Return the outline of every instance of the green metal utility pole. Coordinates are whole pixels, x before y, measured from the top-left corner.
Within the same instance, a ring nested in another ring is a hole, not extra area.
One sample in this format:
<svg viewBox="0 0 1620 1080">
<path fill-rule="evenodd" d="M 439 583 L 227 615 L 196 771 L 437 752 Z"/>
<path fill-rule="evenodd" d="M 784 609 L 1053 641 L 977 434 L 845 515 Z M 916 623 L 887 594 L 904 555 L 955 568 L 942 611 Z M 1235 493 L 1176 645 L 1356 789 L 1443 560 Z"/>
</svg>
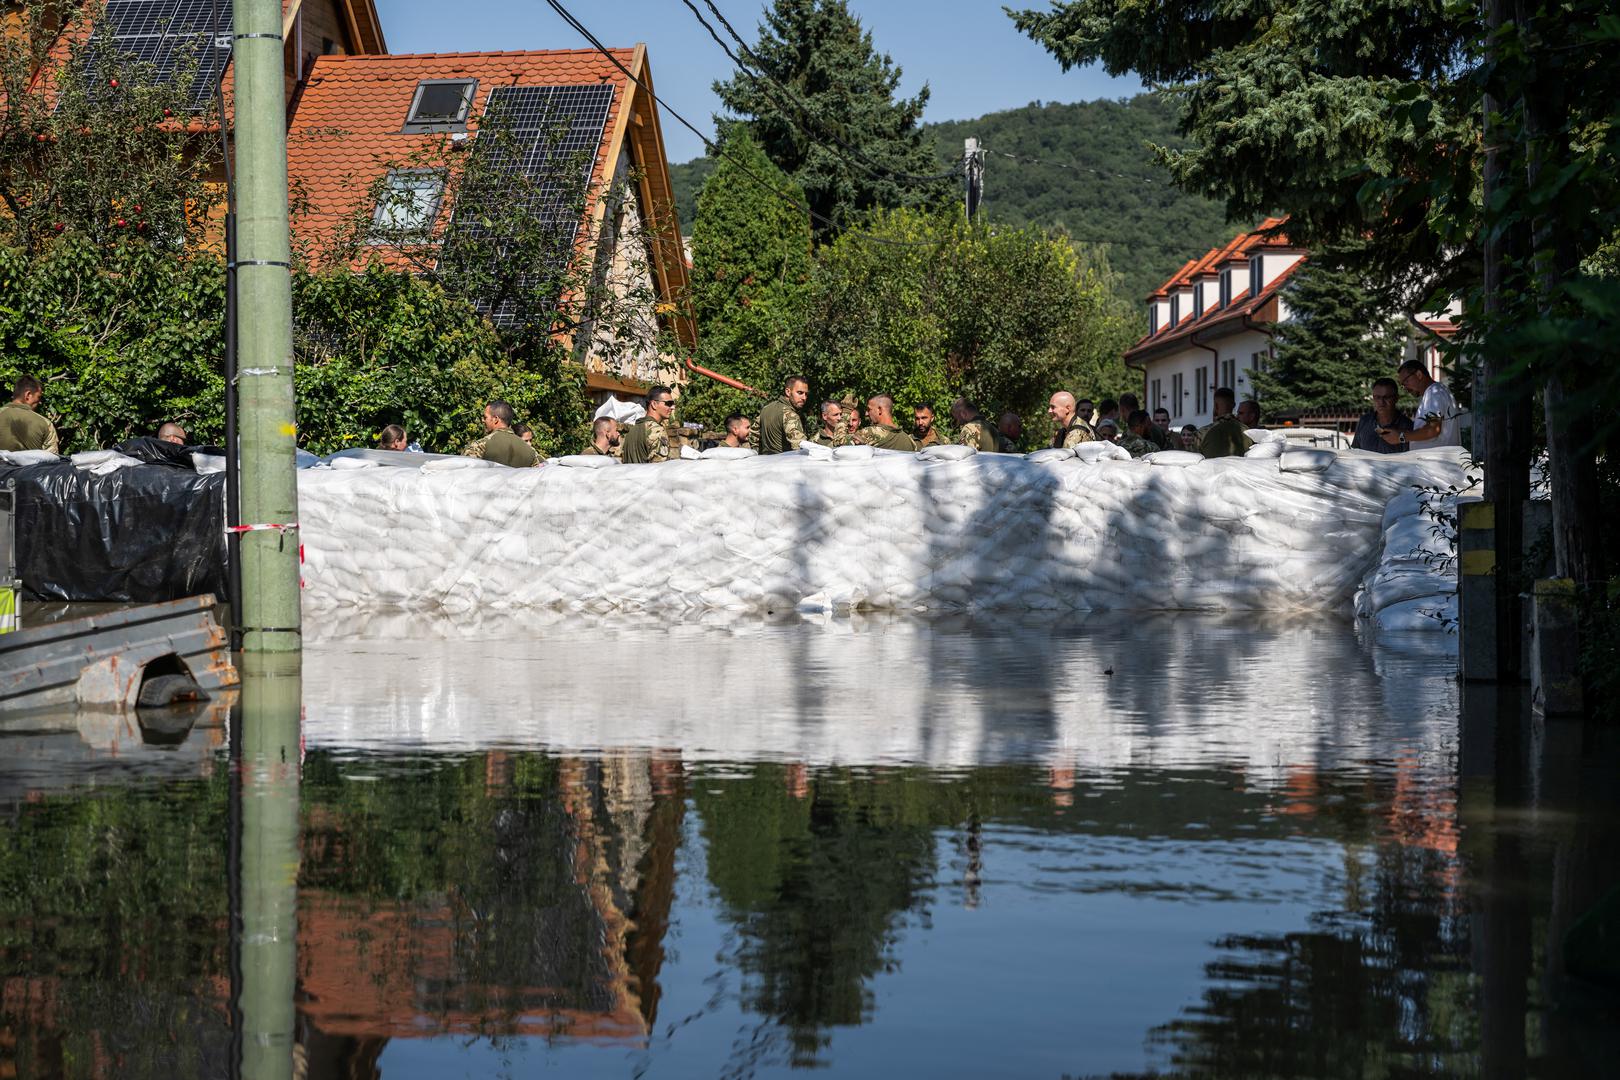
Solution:
<svg viewBox="0 0 1620 1080">
<path fill-rule="evenodd" d="M 267 524 L 278 528 L 243 532 L 240 541 L 243 610 L 235 616 L 243 631 L 243 652 L 293 652 L 301 650 L 293 366 L 281 0 L 233 0 L 234 115 L 238 237 L 236 259 L 241 520 L 244 528 Z"/>
</svg>

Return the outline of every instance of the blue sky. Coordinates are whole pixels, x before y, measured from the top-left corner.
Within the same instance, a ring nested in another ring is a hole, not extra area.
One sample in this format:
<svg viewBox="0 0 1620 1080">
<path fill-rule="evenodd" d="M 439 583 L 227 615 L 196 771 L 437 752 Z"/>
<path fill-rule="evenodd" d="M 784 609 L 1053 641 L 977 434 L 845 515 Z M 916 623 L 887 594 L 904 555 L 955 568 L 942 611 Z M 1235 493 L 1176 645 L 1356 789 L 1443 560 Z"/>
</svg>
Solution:
<svg viewBox="0 0 1620 1080">
<path fill-rule="evenodd" d="M 1047 52 L 1017 32 L 998 0 L 851 0 L 850 5 L 873 35 L 875 44 L 902 68 L 902 90 L 909 95 L 926 81 L 932 93 L 924 119 L 935 121 L 968 118 L 1036 101 L 1070 102 L 1131 95 L 1143 89 L 1135 78 L 1115 79 L 1094 68 L 1065 73 Z M 712 114 L 719 108 L 710 84 L 729 75 L 733 66 L 680 0 L 564 0 L 565 6 L 607 46 L 623 46 L 646 42 L 658 95 L 706 134 L 712 134 Z M 401 53 L 586 47 L 586 42 L 541 0 L 457 0 L 449 4 L 424 0 L 377 0 L 390 52 Z M 763 0 L 714 0 L 743 37 L 755 41 Z M 698 156 L 704 148 L 696 136 L 667 115 L 663 122 L 668 159 L 677 163 Z M 1045 0 L 1014 0 L 1012 7 L 1042 7 Z"/>
</svg>

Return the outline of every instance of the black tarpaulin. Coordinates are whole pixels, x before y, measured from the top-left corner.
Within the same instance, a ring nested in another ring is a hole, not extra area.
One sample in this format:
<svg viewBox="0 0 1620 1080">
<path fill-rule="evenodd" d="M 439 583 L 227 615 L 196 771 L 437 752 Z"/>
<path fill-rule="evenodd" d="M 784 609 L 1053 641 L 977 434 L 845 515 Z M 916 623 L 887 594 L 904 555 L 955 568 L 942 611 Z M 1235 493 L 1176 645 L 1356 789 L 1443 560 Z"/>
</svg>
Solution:
<svg viewBox="0 0 1620 1080">
<path fill-rule="evenodd" d="M 223 474 L 202 475 L 167 464 L 141 464 L 98 475 L 76 468 L 65 458 L 58 463 L 27 466 L 0 466 L 0 482 L 10 478 L 16 483 L 16 529 L 18 572 L 28 598 L 38 600 L 157 602 L 205 593 L 226 596 Z"/>
</svg>

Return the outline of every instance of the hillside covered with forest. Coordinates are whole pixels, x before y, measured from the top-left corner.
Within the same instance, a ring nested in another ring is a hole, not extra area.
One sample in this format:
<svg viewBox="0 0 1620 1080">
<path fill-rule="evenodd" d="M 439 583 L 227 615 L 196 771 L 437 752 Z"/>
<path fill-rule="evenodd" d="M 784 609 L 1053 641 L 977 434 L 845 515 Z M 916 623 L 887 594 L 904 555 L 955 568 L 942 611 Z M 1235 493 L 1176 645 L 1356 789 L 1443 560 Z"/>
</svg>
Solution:
<svg viewBox="0 0 1620 1080">
<path fill-rule="evenodd" d="M 1228 226 L 1218 203 L 1177 190 L 1154 162 L 1148 144 L 1177 145 L 1175 105 L 1157 95 L 1145 94 L 1126 100 L 1104 100 L 1074 104 L 1038 103 L 973 119 L 930 124 L 942 163 L 959 158 L 966 137 L 975 137 L 986 152 L 984 210 L 990 221 L 1064 228 L 1078 242 L 1107 249 L 1110 266 L 1121 276 L 1120 291 L 1132 300 L 1142 298 L 1189 259 L 1228 239 L 1238 226 Z M 698 190 L 715 165 L 707 157 L 671 167 L 682 229 L 690 233 Z"/>
</svg>

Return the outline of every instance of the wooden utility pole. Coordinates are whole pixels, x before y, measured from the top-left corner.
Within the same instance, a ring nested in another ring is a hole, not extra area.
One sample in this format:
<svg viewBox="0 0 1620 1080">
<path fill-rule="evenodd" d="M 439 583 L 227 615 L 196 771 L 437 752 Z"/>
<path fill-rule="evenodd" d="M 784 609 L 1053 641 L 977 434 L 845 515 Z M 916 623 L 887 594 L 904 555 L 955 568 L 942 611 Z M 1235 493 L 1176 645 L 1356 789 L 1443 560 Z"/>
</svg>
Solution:
<svg viewBox="0 0 1620 1080">
<path fill-rule="evenodd" d="M 234 125 L 236 134 L 237 236 L 235 270 L 238 327 L 237 386 L 226 391 L 239 393 L 242 610 L 237 616 L 245 652 L 295 652 L 301 649 L 298 521 L 295 459 L 296 437 L 291 320 L 290 257 L 283 66 L 282 11 L 279 0 L 233 0 Z"/>
</svg>

